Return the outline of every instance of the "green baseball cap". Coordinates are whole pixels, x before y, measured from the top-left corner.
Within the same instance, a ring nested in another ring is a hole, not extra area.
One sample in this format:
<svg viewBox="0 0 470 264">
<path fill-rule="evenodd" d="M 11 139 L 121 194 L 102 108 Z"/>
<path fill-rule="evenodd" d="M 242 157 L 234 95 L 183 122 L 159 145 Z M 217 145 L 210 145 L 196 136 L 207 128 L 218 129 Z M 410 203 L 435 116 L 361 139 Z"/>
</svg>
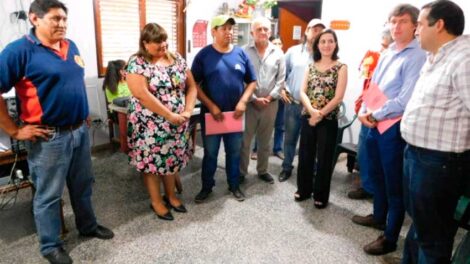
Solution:
<svg viewBox="0 0 470 264">
<path fill-rule="evenodd" d="M 236 24 L 236 21 L 231 17 L 227 15 L 219 15 L 214 17 L 213 17 L 211 21 L 211 28 L 213 28 L 224 25 L 224 24 L 229 23 L 232 25 Z"/>
</svg>

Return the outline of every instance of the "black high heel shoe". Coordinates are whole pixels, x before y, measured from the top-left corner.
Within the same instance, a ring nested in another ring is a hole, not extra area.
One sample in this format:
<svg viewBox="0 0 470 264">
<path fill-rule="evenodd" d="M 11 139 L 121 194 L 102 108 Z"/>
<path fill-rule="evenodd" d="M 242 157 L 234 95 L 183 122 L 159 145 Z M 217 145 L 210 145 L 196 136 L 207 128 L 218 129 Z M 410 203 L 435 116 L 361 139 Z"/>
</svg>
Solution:
<svg viewBox="0 0 470 264">
<path fill-rule="evenodd" d="M 156 214 L 158 218 L 163 220 L 170 221 L 174 220 L 174 219 L 173 215 L 172 215 L 170 210 L 169 209 L 167 213 L 163 215 L 159 215 L 155 209 L 154 208 L 152 204 L 150 204 L 150 209 Z"/>
<path fill-rule="evenodd" d="M 311 198 L 311 194 L 309 195 L 300 195 L 300 194 L 297 190 L 294 194 L 294 197 L 295 201 L 300 202 Z"/>
<path fill-rule="evenodd" d="M 177 207 L 172 205 L 169 200 L 167 196 L 165 194 L 163 197 L 164 202 L 171 208 L 177 212 L 182 213 L 186 213 L 187 211 L 187 210 L 183 204 L 182 204 L 178 206 Z"/>
</svg>

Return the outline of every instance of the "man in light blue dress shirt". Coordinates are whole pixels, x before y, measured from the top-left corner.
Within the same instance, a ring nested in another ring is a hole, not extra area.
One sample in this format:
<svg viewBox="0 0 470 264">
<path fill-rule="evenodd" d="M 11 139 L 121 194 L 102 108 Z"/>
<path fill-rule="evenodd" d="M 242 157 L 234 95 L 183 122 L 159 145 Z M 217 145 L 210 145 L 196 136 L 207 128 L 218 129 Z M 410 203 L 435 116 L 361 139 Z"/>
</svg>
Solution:
<svg viewBox="0 0 470 264">
<path fill-rule="evenodd" d="M 426 54 L 420 47 L 414 36 L 417 25 L 417 18 L 420 10 L 410 4 L 400 4 L 392 11 L 389 17 L 389 24 L 394 42 L 387 52 L 382 55 L 372 78 L 371 85 L 377 85 L 388 99 L 382 107 L 373 111 L 367 108 L 367 104 L 364 103 L 359 114 L 359 120 L 370 129 L 366 139 L 366 147 L 370 160 L 368 164 L 369 175 L 374 186 L 374 209 L 372 215 L 364 216 L 356 216 L 352 219 L 354 223 L 379 229 L 384 230 L 384 234 L 364 247 L 365 253 L 373 255 L 382 255 L 396 250 L 397 242 L 403 221 L 405 212 L 403 198 L 403 152 L 405 143 L 400 134 L 400 122 L 397 122 L 381 134 L 376 127 L 379 122 L 402 116 L 406 106 L 410 98 L 419 75 L 420 70 L 426 59 Z"/>
</svg>

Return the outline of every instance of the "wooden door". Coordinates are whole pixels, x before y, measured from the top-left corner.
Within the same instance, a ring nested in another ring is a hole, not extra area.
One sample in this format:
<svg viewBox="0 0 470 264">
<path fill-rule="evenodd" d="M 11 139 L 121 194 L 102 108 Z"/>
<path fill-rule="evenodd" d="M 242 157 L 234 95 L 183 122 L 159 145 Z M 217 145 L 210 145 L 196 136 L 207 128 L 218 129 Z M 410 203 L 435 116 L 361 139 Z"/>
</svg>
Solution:
<svg viewBox="0 0 470 264">
<path fill-rule="evenodd" d="M 279 34 L 283 42 L 283 49 L 285 53 L 291 46 L 299 44 L 302 40 L 293 40 L 294 26 L 301 26 L 301 36 L 303 36 L 307 25 L 310 20 L 314 18 L 321 18 L 321 10 L 322 0 L 305 0 L 303 1 L 278 1 L 279 9 Z"/>
</svg>

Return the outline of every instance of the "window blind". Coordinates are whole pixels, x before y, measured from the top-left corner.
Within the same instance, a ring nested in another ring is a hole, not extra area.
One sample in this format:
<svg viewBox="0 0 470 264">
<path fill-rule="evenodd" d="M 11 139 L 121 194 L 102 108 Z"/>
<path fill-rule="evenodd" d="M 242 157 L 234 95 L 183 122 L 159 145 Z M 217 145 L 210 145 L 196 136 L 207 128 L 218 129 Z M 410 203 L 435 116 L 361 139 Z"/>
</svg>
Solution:
<svg viewBox="0 0 470 264">
<path fill-rule="evenodd" d="M 102 59 L 103 67 L 107 67 L 108 61 L 112 60 L 121 59 L 127 61 L 132 54 L 136 53 L 139 47 L 138 43 L 140 34 L 139 15 L 139 0 L 100 0 L 99 4 L 101 20 Z"/>
<path fill-rule="evenodd" d="M 174 53 L 177 49 L 177 1 L 173 0 L 146 0 L 146 23 L 156 23 L 163 27 L 166 31 L 168 35 L 168 39 L 167 42 L 169 46 L 169 50 Z"/>
</svg>

